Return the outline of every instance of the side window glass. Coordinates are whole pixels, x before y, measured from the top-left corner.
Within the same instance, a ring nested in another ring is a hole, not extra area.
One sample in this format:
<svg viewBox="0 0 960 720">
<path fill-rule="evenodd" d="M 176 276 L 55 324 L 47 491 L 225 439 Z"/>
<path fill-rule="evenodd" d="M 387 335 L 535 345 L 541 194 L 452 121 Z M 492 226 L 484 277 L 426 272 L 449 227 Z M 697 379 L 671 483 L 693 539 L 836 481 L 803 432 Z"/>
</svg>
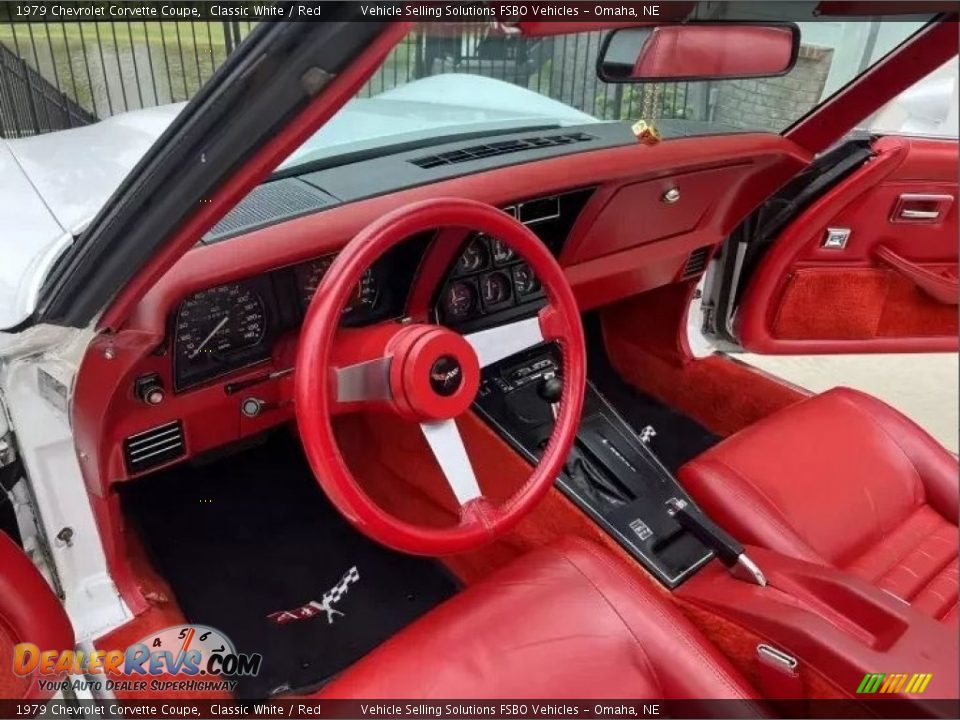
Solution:
<svg viewBox="0 0 960 720">
<path fill-rule="evenodd" d="M 955 57 L 906 90 L 859 126 L 874 134 L 919 136 L 958 139 L 958 115 L 960 111 L 960 61 Z"/>
</svg>

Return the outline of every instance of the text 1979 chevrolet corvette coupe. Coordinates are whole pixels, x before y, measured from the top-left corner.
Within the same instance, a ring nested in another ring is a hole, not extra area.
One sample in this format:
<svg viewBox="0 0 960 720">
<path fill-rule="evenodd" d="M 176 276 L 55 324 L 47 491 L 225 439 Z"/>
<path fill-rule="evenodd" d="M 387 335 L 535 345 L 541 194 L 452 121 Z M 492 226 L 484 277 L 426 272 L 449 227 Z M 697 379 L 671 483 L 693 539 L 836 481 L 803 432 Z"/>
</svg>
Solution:
<svg viewBox="0 0 960 720">
<path fill-rule="evenodd" d="M 957 141 L 851 132 L 860 122 L 958 54 L 956 16 L 935 16 L 804 116 L 784 119 L 785 132 L 732 132 L 720 122 L 606 122 L 520 86 L 454 72 L 418 80 L 368 99 L 350 99 L 411 29 L 405 23 L 360 21 L 357 4 L 325 3 L 317 23 L 263 23 L 187 106 L 140 111 L 76 130 L 7 142 L 3 148 L 0 380 L 0 480 L 6 501 L 0 543 L 0 697 L 32 699 L 84 693 L 57 680 L 112 678 L 91 691 L 104 698 L 641 698 L 739 701 L 735 711 L 703 704 L 696 714 L 805 714 L 817 701 L 890 702 L 898 715 L 955 714 L 958 692 L 958 460 L 918 427 L 876 398 L 842 387 L 814 396 L 719 354 L 695 355 L 688 340 L 688 320 L 701 310 L 715 346 L 771 353 L 957 351 Z M 596 60 L 599 78 L 626 93 L 639 82 L 742 81 L 745 89 L 790 72 L 802 51 L 799 26 L 791 23 L 683 22 L 694 3 L 678 3 L 660 23 L 511 22 L 496 31 L 534 37 L 608 29 Z M 820 3 L 818 12 L 844 17 L 846 3 Z"/>
</svg>

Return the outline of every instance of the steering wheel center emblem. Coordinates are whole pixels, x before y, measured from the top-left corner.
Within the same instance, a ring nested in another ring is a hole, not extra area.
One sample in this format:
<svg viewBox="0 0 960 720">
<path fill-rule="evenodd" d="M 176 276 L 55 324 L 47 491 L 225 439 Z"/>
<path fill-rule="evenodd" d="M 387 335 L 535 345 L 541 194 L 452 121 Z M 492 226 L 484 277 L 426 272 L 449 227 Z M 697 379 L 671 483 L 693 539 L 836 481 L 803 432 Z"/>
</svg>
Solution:
<svg viewBox="0 0 960 720">
<path fill-rule="evenodd" d="M 435 361 L 430 370 L 430 385 L 437 394 L 446 397 L 453 395 L 460 387 L 463 381 L 463 371 L 457 359 L 450 355 L 443 355 Z"/>
</svg>

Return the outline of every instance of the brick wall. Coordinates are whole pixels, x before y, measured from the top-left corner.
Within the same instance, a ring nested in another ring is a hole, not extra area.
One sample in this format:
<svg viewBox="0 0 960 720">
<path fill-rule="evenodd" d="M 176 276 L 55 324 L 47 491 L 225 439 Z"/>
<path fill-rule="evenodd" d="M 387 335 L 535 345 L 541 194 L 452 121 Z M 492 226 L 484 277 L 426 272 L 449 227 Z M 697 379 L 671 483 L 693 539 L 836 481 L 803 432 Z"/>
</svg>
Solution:
<svg viewBox="0 0 960 720">
<path fill-rule="evenodd" d="M 796 65 L 788 75 L 775 78 L 736 80 L 717 82 L 713 110 L 713 121 L 731 126 L 753 130 L 764 129 L 779 132 L 803 115 L 819 102 L 832 61 L 833 49 L 816 46 L 804 45 L 800 50 Z"/>
</svg>

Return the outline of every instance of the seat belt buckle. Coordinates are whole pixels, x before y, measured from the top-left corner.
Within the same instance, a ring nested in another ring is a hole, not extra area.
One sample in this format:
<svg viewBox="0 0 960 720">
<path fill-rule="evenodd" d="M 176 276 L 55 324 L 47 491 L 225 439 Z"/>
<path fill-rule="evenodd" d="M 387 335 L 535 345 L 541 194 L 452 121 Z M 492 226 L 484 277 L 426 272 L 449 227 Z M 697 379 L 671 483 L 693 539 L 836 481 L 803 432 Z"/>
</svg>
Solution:
<svg viewBox="0 0 960 720">
<path fill-rule="evenodd" d="M 705 545 L 713 550 L 717 556 L 730 570 L 734 577 L 764 587 L 767 581 L 761 570 L 747 555 L 742 545 L 691 504 L 672 497 L 668 504 L 668 511 L 677 522 Z"/>
</svg>

